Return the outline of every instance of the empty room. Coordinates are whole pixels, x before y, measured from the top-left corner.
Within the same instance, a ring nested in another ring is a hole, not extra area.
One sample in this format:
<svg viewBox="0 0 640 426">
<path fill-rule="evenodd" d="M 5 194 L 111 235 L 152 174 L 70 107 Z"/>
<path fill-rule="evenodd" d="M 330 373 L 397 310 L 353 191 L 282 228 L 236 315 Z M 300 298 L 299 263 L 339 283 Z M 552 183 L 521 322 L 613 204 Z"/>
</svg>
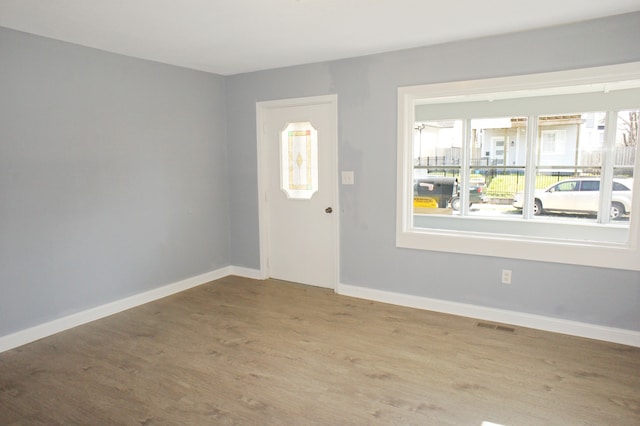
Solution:
<svg viewBox="0 0 640 426">
<path fill-rule="evenodd" d="M 202 1 L 0 0 L 0 425 L 208 425 L 640 425 L 640 196 L 634 196 L 640 173 L 640 10 L 637 0 L 587 2 L 575 0 L 430 2 L 413 0 L 272 0 Z"/>
</svg>

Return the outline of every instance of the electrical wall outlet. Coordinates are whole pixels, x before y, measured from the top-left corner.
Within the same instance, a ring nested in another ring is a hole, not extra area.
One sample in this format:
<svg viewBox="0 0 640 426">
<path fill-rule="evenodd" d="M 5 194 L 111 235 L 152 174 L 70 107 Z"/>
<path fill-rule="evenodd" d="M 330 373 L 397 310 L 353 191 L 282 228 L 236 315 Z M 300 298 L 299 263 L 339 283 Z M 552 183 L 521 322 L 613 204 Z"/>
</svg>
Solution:
<svg viewBox="0 0 640 426">
<path fill-rule="evenodd" d="M 352 171 L 342 171 L 342 184 L 345 185 L 353 185 L 354 183 L 354 172 Z"/>
<path fill-rule="evenodd" d="M 511 284 L 512 278 L 512 272 L 511 270 L 503 269 L 502 272 L 502 278 L 501 280 L 503 284 Z"/>
</svg>

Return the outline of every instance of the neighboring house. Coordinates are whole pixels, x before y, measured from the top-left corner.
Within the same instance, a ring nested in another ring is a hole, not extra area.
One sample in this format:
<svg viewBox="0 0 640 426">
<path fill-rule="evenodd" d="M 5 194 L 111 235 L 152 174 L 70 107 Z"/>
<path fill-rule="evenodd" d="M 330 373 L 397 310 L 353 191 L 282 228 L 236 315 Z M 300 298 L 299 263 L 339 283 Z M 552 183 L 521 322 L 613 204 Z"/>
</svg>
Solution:
<svg viewBox="0 0 640 426">
<path fill-rule="evenodd" d="M 603 143 L 604 139 L 604 124 L 601 113 L 585 113 L 583 114 L 547 116 L 541 122 L 539 128 L 539 142 L 537 164 L 542 166 L 557 167 L 568 166 L 597 167 L 601 165 Z M 479 152 L 478 158 L 481 165 L 514 166 L 525 164 L 526 118 L 512 118 L 510 127 L 484 129 L 480 132 L 476 132 Z M 626 146 L 621 139 L 616 145 L 614 152 L 614 163 L 618 166 L 625 166 L 632 165 L 635 157 L 635 146 Z"/>
<path fill-rule="evenodd" d="M 593 120 L 588 120 L 581 115 L 565 115 L 563 116 L 550 116 L 541 121 L 539 129 L 538 165 L 543 166 L 573 166 L 580 163 L 579 159 L 580 145 L 585 135 L 589 135 L 590 140 L 594 129 L 588 125 L 593 124 Z M 525 158 L 526 130 L 526 118 L 511 118 L 511 127 L 478 129 L 476 133 L 480 147 L 479 164 L 483 165 L 510 166 L 523 165 L 527 162 Z M 593 144 L 589 142 L 589 149 L 593 148 Z M 603 139 L 599 138 L 600 147 Z"/>
<path fill-rule="evenodd" d="M 537 164 L 545 171 L 544 166 L 548 166 L 550 172 L 564 166 L 599 167 L 601 163 L 604 131 L 603 113 L 592 113 L 561 115 L 550 115 L 541 120 L 538 131 L 539 142 Z M 525 166 L 527 120 L 524 116 L 514 118 L 472 120 L 472 149 L 474 153 L 472 166 Z M 436 167 L 446 165 L 459 165 L 462 145 L 460 123 L 453 120 L 422 123 L 418 123 L 415 128 L 415 165 L 425 167 Z M 614 154 L 615 165 L 632 165 L 636 147 L 623 145 L 622 140 L 616 147 Z"/>
</svg>

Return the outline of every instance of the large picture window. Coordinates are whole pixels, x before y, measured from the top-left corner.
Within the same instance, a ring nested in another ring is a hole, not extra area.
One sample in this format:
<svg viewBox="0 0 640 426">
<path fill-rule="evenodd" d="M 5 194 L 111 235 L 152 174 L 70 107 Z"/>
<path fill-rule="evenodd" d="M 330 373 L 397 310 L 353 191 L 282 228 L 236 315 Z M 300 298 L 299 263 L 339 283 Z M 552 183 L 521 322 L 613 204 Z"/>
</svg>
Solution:
<svg viewBox="0 0 640 426">
<path fill-rule="evenodd" d="M 637 178 L 636 165 L 640 110 L 640 63 L 535 75 L 399 88 L 398 186 L 397 245 L 404 247 L 640 270 L 638 250 L 638 199 L 633 190 Z"/>
</svg>

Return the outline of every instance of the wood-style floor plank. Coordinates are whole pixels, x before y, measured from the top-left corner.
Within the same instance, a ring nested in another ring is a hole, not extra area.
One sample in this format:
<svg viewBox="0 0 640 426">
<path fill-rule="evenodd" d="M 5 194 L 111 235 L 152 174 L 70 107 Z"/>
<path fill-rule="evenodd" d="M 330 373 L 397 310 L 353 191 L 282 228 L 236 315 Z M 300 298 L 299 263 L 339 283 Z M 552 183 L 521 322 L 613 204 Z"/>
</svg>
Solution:
<svg viewBox="0 0 640 426">
<path fill-rule="evenodd" d="M 0 354 L 0 425 L 60 424 L 189 425 L 221 424 L 310 425 L 479 425 L 484 421 L 508 425 L 640 425 L 640 349 L 632 347 L 516 327 L 513 332 L 479 327 L 476 320 L 338 296 L 329 290 L 272 280 L 262 281 L 228 277 Z"/>
</svg>

